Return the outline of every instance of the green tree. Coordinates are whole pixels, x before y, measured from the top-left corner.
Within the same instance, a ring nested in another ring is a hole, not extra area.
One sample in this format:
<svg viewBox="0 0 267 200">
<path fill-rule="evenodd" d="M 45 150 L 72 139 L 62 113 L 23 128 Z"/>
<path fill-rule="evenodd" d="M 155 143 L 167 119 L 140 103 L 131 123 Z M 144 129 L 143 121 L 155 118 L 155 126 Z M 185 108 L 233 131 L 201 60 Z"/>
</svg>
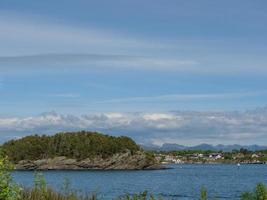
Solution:
<svg viewBox="0 0 267 200">
<path fill-rule="evenodd" d="M 39 135 L 28 136 L 18 140 L 12 140 L 3 144 L 3 150 L 5 154 L 9 157 L 12 162 L 16 163 L 22 160 L 36 160 L 41 159 L 52 158 L 58 156 L 65 156 L 69 158 L 74 158 L 80 160 L 91 157 L 100 156 L 104 158 L 111 156 L 114 154 L 129 151 L 133 154 L 141 149 L 131 138 L 122 136 L 120 137 L 115 137 L 102 134 L 94 132 L 90 132 L 80 131 L 82 132 L 77 132 L 59 133 L 52 136 L 37 136 Z"/>
</svg>

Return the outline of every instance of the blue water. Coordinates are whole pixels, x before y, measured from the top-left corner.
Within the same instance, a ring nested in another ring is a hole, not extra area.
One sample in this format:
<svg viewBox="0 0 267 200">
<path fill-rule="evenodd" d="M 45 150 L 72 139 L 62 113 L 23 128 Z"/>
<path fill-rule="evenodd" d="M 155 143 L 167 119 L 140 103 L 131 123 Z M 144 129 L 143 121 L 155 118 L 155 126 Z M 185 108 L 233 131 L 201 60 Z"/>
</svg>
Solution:
<svg viewBox="0 0 267 200">
<path fill-rule="evenodd" d="M 210 197 L 216 197 L 216 199 L 239 199 L 240 193 L 244 191 L 250 190 L 255 187 L 256 183 L 261 182 L 265 183 L 267 186 L 267 165 L 241 165 L 239 168 L 235 165 L 192 165 L 187 164 L 183 165 L 171 165 L 172 169 L 166 170 L 144 171 L 48 171 L 44 172 L 48 184 L 60 190 L 65 178 L 68 178 L 71 182 L 73 188 L 88 194 L 89 193 L 95 192 L 99 193 L 102 199 L 113 199 L 126 193 L 132 194 L 141 192 L 145 190 L 158 195 L 165 199 L 193 200 L 198 199 L 199 195 L 200 189 L 203 186 L 207 188 Z M 13 174 L 16 181 L 26 186 L 30 187 L 33 183 L 33 172 L 27 171 L 18 171 Z"/>
</svg>

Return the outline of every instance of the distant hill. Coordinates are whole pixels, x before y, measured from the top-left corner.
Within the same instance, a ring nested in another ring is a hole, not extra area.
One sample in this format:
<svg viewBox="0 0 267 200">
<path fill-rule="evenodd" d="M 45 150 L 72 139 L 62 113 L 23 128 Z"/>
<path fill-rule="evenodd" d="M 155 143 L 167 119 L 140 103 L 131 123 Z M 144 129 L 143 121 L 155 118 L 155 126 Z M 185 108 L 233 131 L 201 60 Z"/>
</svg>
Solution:
<svg viewBox="0 0 267 200">
<path fill-rule="evenodd" d="M 164 149 L 166 151 L 170 151 L 174 149 L 177 150 L 182 150 L 186 148 L 185 146 L 177 144 L 165 143 L 161 146 L 161 149 Z"/>
<path fill-rule="evenodd" d="M 239 150 L 242 148 L 247 149 L 251 151 L 263 150 L 267 149 L 267 146 L 251 145 L 240 145 L 236 144 L 230 145 L 224 145 L 220 144 L 218 145 L 202 144 L 194 146 L 186 146 L 173 143 L 165 143 L 161 146 L 151 145 L 142 146 L 142 148 L 146 150 L 161 151 L 169 151 L 188 150 L 200 150 L 207 151 L 205 150 L 220 151 L 226 151 L 224 152 L 235 150 Z"/>
<path fill-rule="evenodd" d="M 217 150 L 216 147 L 212 146 L 214 145 L 205 144 L 202 144 L 194 146 L 185 148 L 191 150 L 201 150 L 205 151 L 210 150 Z"/>
</svg>

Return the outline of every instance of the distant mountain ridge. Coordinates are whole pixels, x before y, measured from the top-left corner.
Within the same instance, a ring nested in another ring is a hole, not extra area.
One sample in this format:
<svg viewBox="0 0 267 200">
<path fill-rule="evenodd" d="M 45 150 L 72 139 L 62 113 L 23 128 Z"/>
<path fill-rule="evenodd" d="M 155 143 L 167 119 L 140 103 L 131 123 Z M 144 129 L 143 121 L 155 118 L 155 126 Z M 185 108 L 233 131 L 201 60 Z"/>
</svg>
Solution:
<svg viewBox="0 0 267 200">
<path fill-rule="evenodd" d="M 250 150 L 250 151 L 265 150 L 267 149 L 267 146 L 253 145 L 240 145 L 236 144 L 230 145 L 225 145 L 221 144 L 215 145 L 206 144 L 204 143 L 199 145 L 193 146 L 186 146 L 173 143 L 165 143 L 161 146 L 151 145 L 141 145 L 143 149 L 147 150 L 162 151 L 166 151 L 185 150 L 203 150 L 222 151 L 226 151 L 239 150 L 242 148 Z"/>
</svg>

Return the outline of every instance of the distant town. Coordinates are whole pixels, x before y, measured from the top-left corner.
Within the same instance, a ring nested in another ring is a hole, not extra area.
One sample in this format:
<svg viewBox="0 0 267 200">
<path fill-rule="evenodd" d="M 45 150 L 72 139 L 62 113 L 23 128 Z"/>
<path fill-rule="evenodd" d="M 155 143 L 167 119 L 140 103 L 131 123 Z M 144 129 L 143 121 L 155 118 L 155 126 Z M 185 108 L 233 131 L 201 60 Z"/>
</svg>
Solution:
<svg viewBox="0 0 267 200">
<path fill-rule="evenodd" d="M 267 150 L 254 151 L 250 151 L 246 149 L 242 149 L 238 150 L 233 150 L 230 152 L 217 151 L 205 150 L 191 150 L 165 151 L 154 151 L 155 156 L 158 161 L 163 164 L 184 164 L 214 164 L 219 163 L 232 164 L 236 163 L 237 164 L 267 164 Z"/>
</svg>

